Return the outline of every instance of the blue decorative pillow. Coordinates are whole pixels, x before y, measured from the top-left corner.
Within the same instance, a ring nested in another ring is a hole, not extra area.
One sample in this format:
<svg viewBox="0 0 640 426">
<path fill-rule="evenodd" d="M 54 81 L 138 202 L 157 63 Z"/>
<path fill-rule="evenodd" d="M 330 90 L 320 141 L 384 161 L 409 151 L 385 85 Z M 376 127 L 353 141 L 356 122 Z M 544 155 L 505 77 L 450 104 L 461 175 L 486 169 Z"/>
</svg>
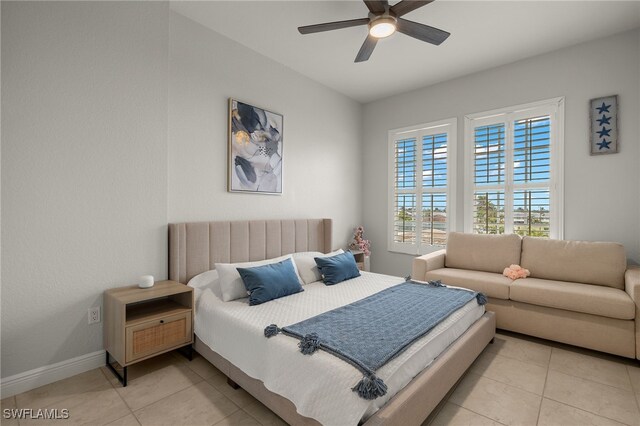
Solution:
<svg viewBox="0 0 640 426">
<path fill-rule="evenodd" d="M 315 257 L 314 259 L 322 276 L 324 284 L 331 285 L 336 284 L 343 281 L 360 276 L 360 272 L 357 267 L 353 254 L 349 252 L 344 253 L 329 257 Z"/>
<path fill-rule="evenodd" d="M 249 305 L 256 305 L 264 303 L 268 301 L 304 291 L 300 283 L 291 259 L 287 259 L 280 262 L 249 268 L 236 268 L 239 273 L 246 288 L 249 293 Z"/>
</svg>

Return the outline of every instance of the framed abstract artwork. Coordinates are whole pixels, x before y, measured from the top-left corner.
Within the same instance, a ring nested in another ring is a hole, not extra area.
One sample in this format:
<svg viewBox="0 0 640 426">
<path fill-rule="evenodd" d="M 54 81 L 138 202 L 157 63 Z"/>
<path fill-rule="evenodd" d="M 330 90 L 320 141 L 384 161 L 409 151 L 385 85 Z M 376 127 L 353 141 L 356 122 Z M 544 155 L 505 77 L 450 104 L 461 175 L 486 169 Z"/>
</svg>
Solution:
<svg viewBox="0 0 640 426">
<path fill-rule="evenodd" d="M 228 192 L 240 192 L 282 195 L 283 145 L 283 116 L 279 114 L 233 99 L 229 100 Z"/>
<path fill-rule="evenodd" d="M 592 99 L 590 102 L 590 151 L 591 155 L 609 154 L 618 152 L 618 97 L 616 95 Z"/>
</svg>

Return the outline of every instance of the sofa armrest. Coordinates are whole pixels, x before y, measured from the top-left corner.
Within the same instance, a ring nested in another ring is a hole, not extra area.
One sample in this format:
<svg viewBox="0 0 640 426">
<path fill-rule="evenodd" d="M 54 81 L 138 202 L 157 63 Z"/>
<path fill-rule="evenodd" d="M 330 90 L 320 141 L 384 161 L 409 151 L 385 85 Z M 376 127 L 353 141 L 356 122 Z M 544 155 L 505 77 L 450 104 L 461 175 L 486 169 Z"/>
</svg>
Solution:
<svg viewBox="0 0 640 426">
<path fill-rule="evenodd" d="M 629 295 L 636 305 L 637 308 L 640 307 L 640 266 L 630 266 L 625 273 L 625 290 Z"/>
<path fill-rule="evenodd" d="M 636 358 L 640 360 L 640 267 L 636 266 L 630 266 L 625 273 L 625 290 L 629 295 L 635 304 L 636 308 L 635 327 Z"/>
<path fill-rule="evenodd" d="M 425 276 L 427 272 L 445 267 L 445 260 L 446 252 L 445 248 L 440 250 L 436 251 L 413 259 L 412 271 L 411 278 L 418 280 L 425 280 Z"/>
</svg>

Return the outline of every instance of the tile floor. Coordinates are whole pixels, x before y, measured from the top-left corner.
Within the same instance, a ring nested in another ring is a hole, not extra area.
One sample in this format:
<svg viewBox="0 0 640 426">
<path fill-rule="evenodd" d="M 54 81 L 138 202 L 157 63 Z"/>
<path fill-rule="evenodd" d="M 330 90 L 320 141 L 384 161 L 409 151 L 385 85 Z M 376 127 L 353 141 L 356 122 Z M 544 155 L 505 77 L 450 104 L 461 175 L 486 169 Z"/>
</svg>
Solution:
<svg viewBox="0 0 640 426">
<path fill-rule="evenodd" d="M 630 360 L 500 331 L 494 344 L 488 346 L 454 389 L 427 420 L 424 425 L 559 425 L 640 425 L 640 365 Z M 197 356 L 190 362 L 177 353 L 169 353 L 130 367 L 128 386 L 124 389 L 106 368 L 97 369 L 2 400 L 2 408 L 68 408 L 70 419 L 50 422 L 58 425 L 77 424 L 104 425 L 282 425 L 283 421 L 242 389 L 234 390 L 226 384 L 226 378 L 202 357 Z M 2 425 L 48 424 L 42 420 L 2 420 Z"/>
</svg>

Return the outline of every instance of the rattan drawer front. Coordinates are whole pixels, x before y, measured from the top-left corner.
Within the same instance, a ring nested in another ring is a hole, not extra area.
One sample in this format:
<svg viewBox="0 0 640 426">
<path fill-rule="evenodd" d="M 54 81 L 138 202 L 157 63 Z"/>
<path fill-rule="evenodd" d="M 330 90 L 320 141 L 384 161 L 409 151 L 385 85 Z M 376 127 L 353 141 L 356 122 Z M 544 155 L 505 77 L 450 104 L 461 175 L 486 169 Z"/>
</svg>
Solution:
<svg viewBox="0 0 640 426">
<path fill-rule="evenodd" d="M 191 312 L 186 312 L 156 320 L 147 322 L 132 326 L 126 328 L 126 362 L 129 363 L 135 360 L 171 348 L 181 346 L 190 343 L 192 338 L 191 317 Z"/>
</svg>

